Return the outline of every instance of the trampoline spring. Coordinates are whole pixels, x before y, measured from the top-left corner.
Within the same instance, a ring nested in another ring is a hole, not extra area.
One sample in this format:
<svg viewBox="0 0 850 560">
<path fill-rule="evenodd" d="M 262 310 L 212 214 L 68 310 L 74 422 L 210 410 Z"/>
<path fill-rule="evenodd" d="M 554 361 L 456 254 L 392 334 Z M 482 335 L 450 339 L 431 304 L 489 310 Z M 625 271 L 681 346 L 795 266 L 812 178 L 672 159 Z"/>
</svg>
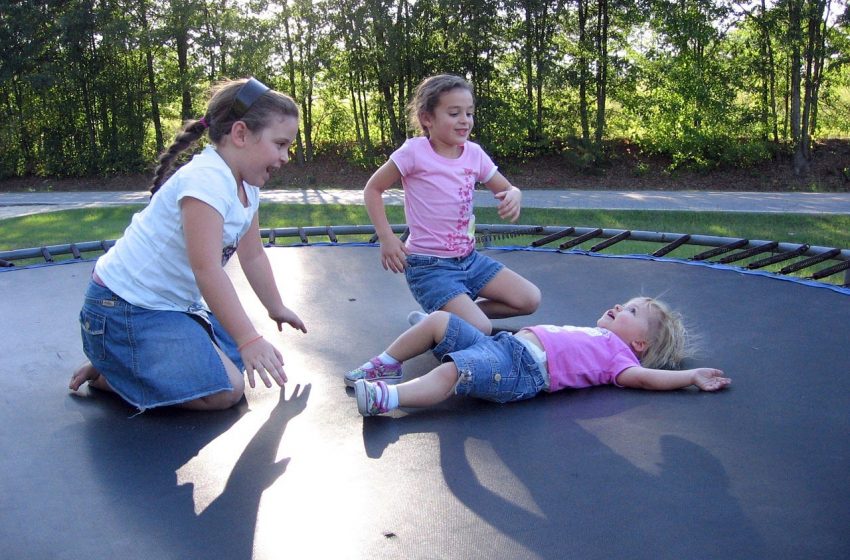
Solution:
<svg viewBox="0 0 850 560">
<path fill-rule="evenodd" d="M 492 237 L 488 230 L 482 230 L 483 233 L 479 234 L 475 236 L 475 244 L 483 244 L 485 247 L 490 245 L 491 240 L 492 242 Z"/>
<path fill-rule="evenodd" d="M 267 245 L 271 245 L 271 246 L 275 245 L 276 241 L 276 234 L 274 229 L 269 229 L 268 232 L 268 240 Z"/>
<path fill-rule="evenodd" d="M 833 258 L 841 253 L 840 249 L 834 248 L 830 250 L 820 254 L 789 265 L 783 268 L 778 272 L 781 274 L 789 274 L 803 269 Z"/>
<path fill-rule="evenodd" d="M 695 260 L 699 261 L 708 259 L 713 257 L 744 246 L 750 241 L 746 239 L 740 239 L 698 254 L 691 257 L 691 260 Z"/>
<path fill-rule="evenodd" d="M 485 229 L 483 234 L 476 235 L 475 239 L 476 243 L 482 243 L 486 246 L 493 241 L 538 234 L 542 232 L 543 230 L 542 226 L 534 226 L 532 227 L 522 228 L 511 231 L 496 233 L 491 233 Z"/>
<path fill-rule="evenodd" d="M 674 241 L 652 253 L 652 256 L 659 257 L 663 256 L 674 250 L 682 245 L 686 244 L 691 238 L 690 234 L 685 234 L 674 240 Z"/>
<path fill-rule="evenodd" d="M 534 241 L 531 243 L 531 247 L 539 247 L 547 244 L 572 234 L 575 232 L 575 227 L 567 227 L 567 228 L 544 237 Z"/>
<path fill-rule="evenodd" d="M 0 267 L 4 268 L 13 267 L 16 265 L 12 262 L 2 259 L 0 259 Z"/>
<path fill-rule="evenodd" d="M 378 236 L 377 234 L 373 234 L 370 238 L 369 241 L 370 244 L 375 244 L 378 240 Z"/>
<path fill-rule="evenodd" d="M 77 244 L 71 243 L 69 246 L 69 250 L 73 256 L 74 259 L 81 259 L 82 257 L 81 253 L 76 245 Z"/>
<path fill-rule="evenodd" d="M 104 253 L 109 251 L 108 250 L 115 244 L 115 240 L 101 240 L 100 242 L 100 246 Z"/>
<path fill-rule="evenodd" d="M 400 235 L 400 239 L 402 242 L 406 241 L 410 234 L 410 230 L 409 228 L 405 228 L 405 229 L 401 236 Z"/>
<path fill-rule="evenodd" d="M 298 235 L 302 243 L 307 244 L 309 243 L 309 241 L 304 228 L 299 226 L 298 231 Z"/>
<path fill-rule="evenodd" d="M 577 237 L 560 245 L 558 249 L 564 250 L 578 245 L 588 240 L 599 236 L 603 231 L 600 227 Z"/>
<path fill-rule="evenodd" d="M 46 262 L 51 263 L 55 262 L 51 254 L 46 247 L 41 247 L 40 250 L 41 254 L 45 261 Z"/>
<path fill-rule="evenodd" d="M 850 261 L 844 261 L 837 264 L 827 268 L 819 270 L 813 274 L 810 278 L 815 280 L 819 280 L 826 277 L 830 276 L 839 272 L 850 269 Z M 843 285 L 847 286 L 850 282 L 850 280 Z"/>
<path fill-rule="evenodd" d="M 326 232 L 330 242 L 335 244 L 339 242 L 338 241 L 336 234 L 333 229 L 332 226 L 327 226 Z"/>
<path fill-rule="evenodd" d="M 778 242 L 772 241 L 762 245 L 728 255 L 716 261 L 721 264 L 726 264 L 738 261 L 765 252 L 771 251 L 778 246 Z"/>
<path fill-rule="evenodd" d="M 603 250 L 621 241 L 628 239 L 631 235 L 631 231 L 627 230 L 615 235 L 608 239 L 590 248 L 590 252 L 598 252 Z"/>
<path fill-rule="evenodd" d="M 802 244 L 796 250 L 776 254 L 766 258 L 746 264 L 748 269 L 756 269 L 782 262 L 794 258 L 803 254 L 809 249 L 810 245 L 808 244 Z"/>
</svg>

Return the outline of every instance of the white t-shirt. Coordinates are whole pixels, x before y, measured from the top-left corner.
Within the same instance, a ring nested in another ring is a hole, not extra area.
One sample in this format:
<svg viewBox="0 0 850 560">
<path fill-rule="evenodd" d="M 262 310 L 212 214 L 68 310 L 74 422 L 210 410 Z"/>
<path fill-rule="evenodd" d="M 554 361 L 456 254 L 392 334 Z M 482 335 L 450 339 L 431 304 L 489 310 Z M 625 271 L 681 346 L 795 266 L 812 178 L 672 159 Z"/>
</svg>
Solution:
<svg viewBox="0 0 850 560">
<path fill-rule="evenodd" d="M 145 209 L 135 215 L 123 235 L 110 250 L 96 262 L 95 272 L 111 290 L 130 303 L 144 308 L 158 310 L 195 311 L 209 309 L 203 300 L 190 265 L 182 225 L 180 202 L 185 196 L 195 198 L 213 207 L 224 219 L 222 246 L 222 267 L 235 252 L 239 242 L 251 224 L 259 205 L 259 188 L 244 183 L 248 206 L 244 208 L 238 197 L 235 179 L 230 169 L 213 147 L 208 146 L 188 163 L 176 171 L 162 186 Z"/>
<path fill-rule="evenodd" d="M 472 142 L 465 142 L 461 156 L 453 159 L 436 154 L 427 137 L 415 137 L 409 139 L 390 156 L 402 176 L 406 222 L 411 232 L 406 243 L 410 252 L 441 257 L 464 257 L 474 250 L 474 232 L 473 197 L 476 182 L 487 183 L 498 169 L 480 146 Z"/>
</svg>

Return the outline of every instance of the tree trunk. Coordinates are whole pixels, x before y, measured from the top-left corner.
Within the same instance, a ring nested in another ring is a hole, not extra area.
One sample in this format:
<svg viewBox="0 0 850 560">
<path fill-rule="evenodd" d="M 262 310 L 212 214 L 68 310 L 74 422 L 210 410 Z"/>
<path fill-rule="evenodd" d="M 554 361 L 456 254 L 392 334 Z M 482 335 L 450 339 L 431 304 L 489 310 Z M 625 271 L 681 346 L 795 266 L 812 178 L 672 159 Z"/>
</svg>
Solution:
<svg viewBox="0 0 850 560">
<path fill-rule="evenodd" d="M 286 43 L 286 50 L 289 58 L 288 65 L 289 88 L 292 96 L 296 96 L 295 60 L 293 50 L 293 43 L 290 32 L 289 21 L 290 14 L 288 12 L 283 15 L 283 20 Z M 305 162 L 304 148 L 303 145 L 301 128 L 299 127 L 296 137 L 296 161 L 299 166 L 303 166 Z"/>
<path fill-rule="evenodd" d="M 588 10 L 587 0 L 578 0 L 579 52 L 578 62 L 579 68 L 579 101 L 580 119 L 583 143 L 588 146 L 590 139 L 587 94 L 586 87 L 588 70 L 587 66 L 586 45 L 587 8 Z"/>
<path fill-rule="evenodd" d="M 188 55 L 189 46 L 188 43 L 188 30 L 181 26 L 180 28 L 175 30 L 175 39 L 178 58 L 178 64 L 179 78 L 181 93 L 181 116 L 182 120 L 194 119 L 190 86 Z"/>
<path fill-rule="evenodd" d="M 525 29 L 524 52 L 525 81 L 527 121 L 526 130 L 527 139 L 530 143 L 535 141 L 534 126 L 534 112 L 533 59 L 533 21 L 531 2 L 527 0 L 523 2 L 525 10 L 525 16 L 524 25 Z"/>
<path fill-rule="evenodd" d="M 808 163 L 805 156 L 805 150 L 802 136 L 801 117 L 801 45 L 802 41 L 801 22 L 802 0 L 789 0 L 789 41 L 791 45 L 790 74 L 791 81 L 790 92 L 790 115 L 791 137 L 793 149 L 792 166 L 795 175 L 804 175 L 808 170 Z"/>
<path fill-rule="evenodd" d="M 597 149 L 601 149 L 604 133 L 605 125 L 607 93 L 608 58 L 608 52 L 607 48 L 609 21 L 608 5 L 607 0 L 599 0 L 598 5 L 597 30 L 597 73 L 596 77 L 597 95 L 597 106 L 596 121 L 595 142 Z"/>
<path fill-rule="evenodd" d="M 147 82 L 150 99 L 151 109 L 151 116 L 154 126 L 156 151 L 159 155 L 164 149 L 164 142 L 161 118 L 159 106 L 159 93 L 156 84 L 156 75 L 154 67 L 154 61 L 150 38 L 150 28 L 147 11 L 147 3 L 143 1 L 139 5 L 140 22 L 142 26 L 142 46 L 145 56 Z"/>
<path fill-rule="evenodd" d="M 771 39 L 771 28 L 768 26 L 766 0 L 761 0 L 760 18 L 756 20 L 760 30 L 760 50 L 762 57 L 762 86 L 764 134 L 766 139 L 771 132 L 774 145 L 779 143 L 777 108 L 776 101 L 776 64 Z"/>
</svg>

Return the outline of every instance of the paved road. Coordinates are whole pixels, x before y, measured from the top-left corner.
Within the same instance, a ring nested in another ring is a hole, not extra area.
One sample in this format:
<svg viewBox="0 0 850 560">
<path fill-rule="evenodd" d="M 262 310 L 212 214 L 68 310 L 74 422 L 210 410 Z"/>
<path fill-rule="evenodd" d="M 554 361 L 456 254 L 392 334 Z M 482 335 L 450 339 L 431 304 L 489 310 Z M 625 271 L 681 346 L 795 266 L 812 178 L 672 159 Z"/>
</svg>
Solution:
<svg viewBox="0 0 850 560">
<path fill-rule="evenodd" d="M 641 191 L 525 190 L 523 204 L 526 208 L 548 208 L 711 211 L 819 214 L 823 213 L 850 214 L 850 193 L 782 193 L 695 191 Z M 0 219 L 16 216 L 74 208 L 111 205 L 144 204 L 148 199 L 147 192 L 52 192 L 48 193 L 0 193 Z M 265 202 L 316 204 L 362 204 L 362 193 L 358 190 L 322 189 L 261 191 L 261 200 Z M 489 191 L 476 191 L 475 205 L 483 207 L 496 205 Z M 386 192 L 385 198 L 386 204 L 402 204 L 402 193 L 399 189 Z"/>
</svg>

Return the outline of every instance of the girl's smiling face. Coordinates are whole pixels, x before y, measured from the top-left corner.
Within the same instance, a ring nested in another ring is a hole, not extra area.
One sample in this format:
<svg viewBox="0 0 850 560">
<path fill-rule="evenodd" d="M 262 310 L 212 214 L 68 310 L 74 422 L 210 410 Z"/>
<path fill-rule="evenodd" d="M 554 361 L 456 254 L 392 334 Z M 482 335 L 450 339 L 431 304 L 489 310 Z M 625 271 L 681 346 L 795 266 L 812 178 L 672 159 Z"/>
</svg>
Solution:
<svg viewBox="0 0 850 560">
<path fill-rule="evenodd" d="M 248 131 L 239 172 L 242 180 L 253 186 L 261 187 L 269 180 L 271 173 L 289 161 L 289 151 L 298 131 L 298 119 L 290 116 L 275 118 L 271 124 L 256 133 Z"/>
<path fill-rule="evenodd" d="M 604 313 L 597 321 L 597 326 L 611 331 L 628 344 L 638 356 L 647 348 L 650 338 L 650 324 L 653 315 L 653 311 L 646 298 L 635 298 L 622 305 L 618 304 Z"/>
<path fill-rule="evenodd" d="M 423 128 L 427 129 L 431 144 L 436 152 L 444 156 L 454 158 L 460 155 L 460 148 L 468 139 L 474 124 L 474 100 L 471 92 L 464 88 L 455 88 L 441 94 L 437 105 L 431 113 L 424 112 L 419 116 Z"/>
</svg>

